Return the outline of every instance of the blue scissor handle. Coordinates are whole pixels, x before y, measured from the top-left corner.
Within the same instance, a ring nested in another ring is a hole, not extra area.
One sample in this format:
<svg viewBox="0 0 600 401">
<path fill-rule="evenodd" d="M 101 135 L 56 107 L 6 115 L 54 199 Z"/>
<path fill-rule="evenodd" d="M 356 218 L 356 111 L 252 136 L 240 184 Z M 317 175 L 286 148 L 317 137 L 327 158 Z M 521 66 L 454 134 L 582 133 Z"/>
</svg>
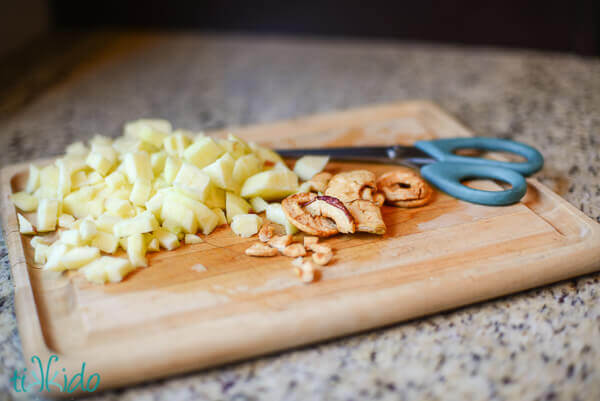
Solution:
<svg viewBox="0 0 600 401">
<path fill-rule="evenodd" d="M 475 165 L 480 165 L 501 167 L 517 171 L 526 177 L 540 170 L 543 165 L 543 156 L 535 148 L 519 142 L 504 139 L 477 137 L 466 137 L 464 138 L 450 138 L 416 142 L 414 146 L 425 152 L 435 159 L 441 162 L 457 162 Z M 461 156 L 454 154 L 455 151 L 460 149 L 475 149 L 491 151 L 500 151 L 512 153 L 522 156 L 527 160 L 524 162 L 514 162 L 498 161 L 475 157 Z"/>
<path fill-rule="evenodd" d="M 452 162 L 440 162 L 427 165 L 421 168 L 421 173 L 424 178 L 436 187 L 454 197 L 470 202 L 479 204 L 496 206 L 512 204 L 517 202 L 525 195 L 527 188 L 526 182 L 523 176 L 518 172 L 504 168 L 485 165 L 480 165 Z M 512 187 L 510 189 L 499 191 L 489 191 L 470 188 L 464 185 L 461 181 L 472 178 L 493 179 L 509 183 Z"/>
<path fill-rule="evenodd" d="M 421 170 L 422 176 L 439 189 L 457 198 L 474 203 L 497 206 L 510 204 L 518 202 L 526 193 L 527 185 L 523 175 L 528 176 L 540 170 L 543 165 L 543 157 L 536 149 L 524 144 L 509 140 L 490 138 L 476 138 L 461 138 L 443 139 L 416 142 L 415 146 L 440 162 L 425 165 Z M 498 161 L 475 157 L 460 156 L 453 153 L 457 150 L 466 148 L 515 153 L 526 158 L 526 162 L 510 162 Z M 506 190 L 498 191 L 487 191 L 470 188 L 462 184 L 462 181 L 471 178 L 494 179 L 509 183 L 512 187 Z"/>
</svg>

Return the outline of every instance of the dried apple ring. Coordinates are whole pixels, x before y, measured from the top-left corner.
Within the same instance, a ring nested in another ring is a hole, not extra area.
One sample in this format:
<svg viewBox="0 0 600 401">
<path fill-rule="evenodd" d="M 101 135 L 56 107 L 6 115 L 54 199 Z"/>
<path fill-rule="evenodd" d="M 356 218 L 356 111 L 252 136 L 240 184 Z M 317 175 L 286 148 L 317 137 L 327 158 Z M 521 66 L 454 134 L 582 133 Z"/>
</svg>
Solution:
<svg viewBox="0 0 600 401">
<path fill-rule="evenodd" d="M 428 203 L 431 199 L 433 195 L 433 190 L 424 179 L 420 177 L 418 173 L 408 168 L 400 168 L 381 175 L 377 180 L 377 187 L 385 196 L 387 203 L 399 207 L 409 208 L 422 206 Z"/>
</svg>

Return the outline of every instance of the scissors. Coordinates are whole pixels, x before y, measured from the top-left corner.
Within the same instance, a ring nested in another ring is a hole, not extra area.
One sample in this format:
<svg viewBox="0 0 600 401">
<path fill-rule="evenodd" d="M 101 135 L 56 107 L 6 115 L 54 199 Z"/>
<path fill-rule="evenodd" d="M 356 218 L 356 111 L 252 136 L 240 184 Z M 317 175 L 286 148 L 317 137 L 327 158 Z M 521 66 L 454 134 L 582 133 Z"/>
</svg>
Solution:
<svg viewBox="0 0 600 401">
<path fill-rule="evenodd" d="M 473 203 L 496 206 L 517 203 L 526 193 L 527 185 L 524 177 L 529 176 L 540 170 L 543 165 L 543 156 L 535 148 L 519 142 L 503 139 L 479 137 L 466 137 L 464 138 L 449 138 L 414 142 L 414 146 L 400 146 L 348 147 L 305 149 L 282 149 L 277 151 L 282 157 L 295 158 L 307 155 L 327 155 L 336 160 L 398 164 L 420 169 L 421 175 L 434 186 L 452 196 Z M 521 162 L 496 161 L 478 157 L 461 156 L 454 153 L 461 149 L 472 149 L 488 151 L 502 151 L 522 156 L 527 161 Z M 465 186 L 461 181 L 474 178 L 498 180 L 510 184 L 511 188 L 499 191 L 489 191 L 476 189 Z"/>
</svg>

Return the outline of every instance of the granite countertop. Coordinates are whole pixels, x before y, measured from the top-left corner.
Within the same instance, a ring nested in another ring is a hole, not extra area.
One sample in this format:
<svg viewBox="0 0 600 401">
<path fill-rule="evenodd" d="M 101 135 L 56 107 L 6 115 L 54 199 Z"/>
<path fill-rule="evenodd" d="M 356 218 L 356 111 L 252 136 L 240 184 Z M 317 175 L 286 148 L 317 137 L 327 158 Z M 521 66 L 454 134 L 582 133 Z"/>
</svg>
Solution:
<svg viewBox="0 0 600 401">
<path fill-rule="evenodd" d="M 327 41 L 182 34 L 97 34 L 72 36 L 73 45 L 62 52 L 49 52 L 11 80 L 0 79 L 7 87 L 0 96 L 0 165 L 61 153 L 65 145 L 77 139 L 89 139 L 96 131 L 116 136 L 123 122 L 142 116 L 160 116 L 173 121 L 179 126 L 204 129 L 268 121 L 371 104 L 418 98 L 436 102 L 481 135 L 515 139 L 536 145 L 547 159 L 539 178 L 593 219 L 600 220 L 600 60 L 559 54 L 429 45 L 400 42 Z M 594 274 L 539 289 L 338 340 L 218 368 L 95 395 L 92 400 L 338 400 L 379 399 L 402 400 L 600 400 L 600 274 Z M 9 390 L 12 372 L 24 366 L 14 312 L 12 285 L 4 242 L 0 238 L 0 401 L 28 399 Z"/>
</svg>

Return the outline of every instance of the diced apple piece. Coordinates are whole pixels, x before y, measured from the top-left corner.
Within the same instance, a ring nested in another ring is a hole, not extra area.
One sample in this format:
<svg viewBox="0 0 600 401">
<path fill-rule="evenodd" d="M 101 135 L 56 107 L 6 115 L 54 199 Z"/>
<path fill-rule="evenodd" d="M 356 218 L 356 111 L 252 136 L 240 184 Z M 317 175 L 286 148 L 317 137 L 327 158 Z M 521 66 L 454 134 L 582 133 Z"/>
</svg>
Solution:
<svg viewBox="0 0 600 401">
<path fill-rule="evenodd" d="M 246 148 L 248 153 L 252 151 L 251 147 L 249 146 L 248 142 L 236 135 L 230 132 L 227 135 L 227 139 L 231 141 L 235 141 L 240 143 L 241 144 Z"/>
<path fill-rule="evenodd" d="M 150 198 L 145 204 L 146 209 L 154 214 L 158 218 L 160 218 L 163 204 L 165 198 L 168 190 L 160 190 Z"/>
<path fill-rule="evenodd" d="M 153 178 L 153 174 L 149 154 L 143 151 L 139 151 L 126 154 L 123 161 L 125 172 L 130 183 L 134 183 L 139 180 L 151 182 Z"/>
<path fill-rule="evenodd" d="M 119 282 L 129 273 L 135 269 L 127 259 L 107 256 L 102 256 L 83 267 L 82 270 L 87 280 L 96 284 L 103 284 L 107 281 L 114 282 Z"/>
<path fill-rule="evenodd" d="M 233 179 L 241 185 L 247 178 L 260 172 L 262 168 L 262 162 L 256 155 L 252 154 L 248 154 L 240 157 L 236 160 L 233 171 Z"/>
<path fill-rule="evenodd" d="M 256 213 L 260 213 L 266 211 L 268 204 L 263 198 L 259 197 L 255 197 L 251 199 L 250 200 L 250 204 L 252 207 L 252 211 L 253 209 Z"/>
<path fill-rule="evenodd" d="M 36 232 L 32 224 L 23 216 L 19 213 L 17 213 L 17 216 L 19 225 L 19 229 L 20 233 L 25 234 L 35 234 Z"/>
<path fill-rule="evenodd" d="M 244 237 L 249 237 L 257 233 L 260 229 L 262 225 L 262 221 L 261 217 L 255 214 L 239 214 L 234 216 L 231 224 L 231 228 L 233 232 L 239 236 Z"/>
<path fill-rule="evenodd" d="M 158 149 L 162 147 L 164 139 L 168 137 L 168 133 L 161 130 L 155 128 L 147 124 L 145 124 L 140 126 L 136 133 L 138 138 L 144 142 L 150 144 Z"/>
<path fill-rule="evenodd" d="M 86 242 L 92 240 L 92 239 L 98 232 L 97 227 L 95 223 L 89 219 L 84 219 L 79 226 L 79 233 L 81 240 Z"/>
<path fill-rule="evenodd" d="M 18 192 L 11 194 L 11 199 L 17 208 L 25 212 L 30 212 L 36 210 L 38 204 L 38 200 L 35 196 L 30 195 L 26 192 Z"/>
<path fill-rule="evenodd" d="M 167 184 L 172 184 L 174 181 L 179 171 L 182 166 L 182 163 L 180 159 L 175 157 L 169 157 L 166 159 L 165 166 L 163 172 L 164 179 Z"/>
<path fill-rule="evenodd" d="M 312 192 L 312 183 L 310 182 L 303 182 L 299 187 L 297 192 L 299 193 L 304 192 Z"/>
<path fill-rule="evenodd" d="M 39 198 L 56 198 L 57 194 L 58 185 L 59 177 L 58 179 L 59 172 L 59 168 L 55 165 L 48 165 L 40 170 L 40 185 L 34 194 L 36 196 Z"/>
<path fill-rule="evenodd" d="M 102 284 L 106 283 L 107 279 L 107 273 L 105 268 L 106 262 L 102 259 L 106 257 L 104 256 L 93 261 L 82 268 L 81 270 L 88 281 L 97 284 Z M 128 265 L 130 263 L 127 261 Z"/>
<path fill-rule="evenodd" d="M 104 180 L 102 176 L 98 172 L 94 171 L 90 173 L 89 173 L 86 178 L 86 185 L 92 185 L 104 183 Z"/>
<path fill-rule="evenodd" d="M 266 218 L 271 221 L 275 223 L 280 224 L 284 226 L 287 234 L 294 234 L 299 230 L 291 223 L 290 223 L 285 214 L 280 203 L 273 203 L 269 204 L 266 210 Z"/>
<path fill-rule="evenodd" d="M 256 144 L 250 141 L 249 146 L 254 152 L 263 162 L 269 162 L 274 165 L 279 162 L 283 163 L 283 159 L 274 151 L 265 147 Z"/>
<path fill-rule="evenodd" d="M 105 256 L 101 258 L 111 258 L 105 262 L 104 268 L 108 281 L 114 283 L 122 281 L 129 273 L 135 270 L 135 268 L 128 260 L 121 258 L 111 257 Z"/>
<path fill-rule="evenodd" d="M 118 171 L 114 171 L 106 177 L 104 181 L 107 185 L 109 188 L 113 189 L 113 190 L 121 187 L 127 184 L 127 180 L 125 176 L 122 172 Z"/>
<path fill-rule="evenodd" d="M 71 144 L 66 147 L 66 154 L 69 155 L 73 155 L 86 156 L 89 151 L 89 149 L 85 146 L 83 142 L 79 141 Z"/>
<path fill-rule="evenodd" d="M 234 160 L 227 152 L 225 154 L 208 166 L 204 167 L 202 171 L 206 173 L 217 187 L 227 190 L 234 191 L 238 188 L 238 185 L 233 178 L 233 171 L 235 164 Z"/>
<path fill-rule="evenodd" d="M 72 174 L 71 179 L 71 190 L 76 190 L 86 185 L 88 180 L 86 172 L 82 170 Z"/>
<path fill-rule="evenodd" d="M 58 159 L 56 162 L 58 169 L 57 197 L 62 200 L 63 197 L 71 192 L 71 177 L 72 171 L 68 167 L 64 160 Z"/>
<path fill-rule="evenodd" d="M 180 244 L 177 235 L 163 228 L 160 228 L 155 231 L 155 237 L 159 242 L 162 247 L 168 250 L 173 250 L 180 246 Z"/>
<path fill-rule="evenodd" d="M 212 211 L 216 214 L 218 218 L 217 225 L 218 226 L 222 225 L 227 224 L 227 220 L 225 214 L 223 210 L 219 208 L 213 208 Z"/>
<path fill-rule="evenodd" d="M 106 197 L 109 198 L 114 198 L 124 200 L 129 200 L 131 193 L 131 189 L 129 184 L 125 184 L 127 185 L 123 187 L 116 190 Z"/>
<path fill-rule="evenodd" d="M 61 214 L 58 218 L 58 226 L 62 228 L 71 228 L 74 222 L 75 222 L 75 218 L 71 215 L 67 214 Z"/>
<path fill-rule="evenodd" d="M 144 205 L 149 198 L 151 194 L 152 190 L 152 186 L 150 181 L 137 180 L 133 185 L 130 195 L 129 200 L 135 205 L 140 206 Z"/>
<path fill-rule="evenodd" d="M 180 169 L 173 183 L 173 185 L 183 191 L 187 195 L 197 200 L 202 201 L 204 200 L 211 185 L 210 177 L 197 167 L 188 163 L 184 163 Z"/>
<path fill-rule="evenodd" d="M 29 173 L 27 182 L 25 192 L 32 194 L 40 185 L 40 169 L 36 166 L 32 164 L 30 164 L 29 169 Z"/>
<path fill-rule="evenodd" d="M 117 160 L 117 153 L 114 149 L 110 144 L 95 144 L 92 148 L 85 161 L 87 165 L 103 176 L 105 176 L 111 171 L 115 164 Z"/>
<path fill-rule="evenodd" d="M 152 188 L 153 192 L 156 192 L 164 188 L 167 188 L 171 186 L 165 181 L 165 180 L 163 176 L 161 176 L 159 177 L 154 179 L 154 181 L 152 183 Z"/>
<path fill-rule="evenodd" d="M 38 244 L 34 249 L 34 262 L 39 265 L 42 265 L 46 263 L 49 246 L 45 244 Z"/>
<path fill-rule="evenodd" d="M 72 192 L 63 199 L 63 208 L 64 212 L 72 215 L 77 218 L 84 218 L 89 214 L 89 203 L 95 195 L 97 191 L 97 188 L 89 187 L 83 187 L 73 192 Z"/>
<path fill-rule="evenodd" d="M 57 200 L 49 199 L 41 199 L 38 206 L 37 215 L 37 230 L 40 232 L 54 231 L 55 230 L 58 217 L 59 206 L 59 202 Z"/>
<path fill-rule="evenodd" d="M 84 217 L 91 217 L 95 218 L 101 215 L 104 211 L 104 199 L 100 198 L 95 198 L 88 202 L 87 207 L 88 210 Z"/>
<path fill-rule="evenodd" d="M 202 168 L 209 165 L 218 159 L 225 152 L 211 137 L 202 137 L 185 149 L 183 156 L 185 160 L 199 168 Z"/>
<path fill-rule="evenodd" d="M 273 167 L 274 170 L 280 170 L 289 171 L 293 171 L 283 162 L 277 162 Z"/>
<path fill-rule="evenodd" d="M 219 139 L 218 142 L 219 146 L 220 146 L 235 159 L 237 159 L 242 156 L 250 152 L 250 150 L 248 146 L 241 142 L 236 140 L 226 139 Z"/>
<path fill-rule="evenodd" d="M 204 242 L 200 236 L 193 234 L 186 234 L 184 238 L 185 245 L 186 244 L 196 244 Z"/>
<path fill-rule="evenodd" d="M 136 234 L 140 234 L 155 231 L 159 226 L 157 221 L 152 212 L 146 211 L 136 216 L 122 221 L 121 221 L 114 226 L 114 234 L 118 237 L 128 237 Z"/>
<path fill-rule="evenodd" d="M 146 245 L 144 237 L 140 234 L 135 234 L 127 237 L 127 254 L 130 262 L 132 266 L 137 267 L 147 267 L 146 250 Z"/>
<path fill-rule="evenodd" d="M 121 156 L 126 154 L 143 150 L 148 151 L 153 151 L 157 148 L 153 146 L 142 141 L 137 138 L 131 137 L 119 137 L 113 142 L 112 146 Z"/>
<path fill-rule="evenodd" d="M 101 145 L 108 146 L 112 145 L 113 139 L 105 135 L 95 134 L 93 138 L 89 141 L 90 146 L 96 146 Z"/>
<path fill-rule="evenodd" d="M 213 231 L 218 222 L 218 216 L 208 207 L 202 203 L 178 192 L 174 191 L 175 192 L 169 192 L 165 198 L 163 206 L 163 213 L 168 209 L 172 207 L 178 207 L 176 206 L 167 206 L 167 203 L 178 205 L 181 208 L 192 210 L 196 219 L 197 224 L 201 228 L 202 232 L 206 235 Z"/>
<path fill-rule="evenodd" d="M 282 170 L 269 170 L 254 175 L 248 178 L 244 183 L 241 190 L 241 196 L 246 198 L 259 196 L 268 201 L 281 199 L 296 192 L 298 187 L 298 179 L 294 172 Z"/>
<path fill-rule="evenodd" d="M 65 164 L 66 170 L 72 174 L 79 171 L 87 169 L 88 167 L 85 162 L 86 157 L 82 155 L 64 155 L 61 160 Z"/>
<path fill-rule="evenodd" d="M 59 241 L 55 241 L 49 248 L 47 252 L 47 260 L 44 266 L 44 270 L 60 271 L 64 270 L 61 264 L 63 256 L 66 254 L 69 249 L 69 246 Z"/>
<path fill-rule="evenodd" d="M 81 244 L 81 240 L 80 235 L 78 230 L 73 229 L 71 230 L 66 230 L 61 232 L 59 237 L 60 241 L 68 245 L 77 246 Z"/>
<path fill-rule="evenodd" d="M 45 238 L 41 236 L 33 236 L 30 241 L 30 245 L 34 248 L 35 248 L 41 245 L 50 245 L 50 242 Z"/>
<path fill-rule="evenodd" d="M 198 228 L 195 213 L 181 202 L 178 202 L 174 194 L 166 197 L 162 207 L 161 218 L 164 221 L 169 221 L 182 228 L 185 233 L 196 233 Z"/>
<path fill-rule="evenodd" d="M 234 216 L 241 214 L 247 214 L 251 207 L 244 199 L 230 192 L 226 192 L 226 215 L 228 223 L 232 222 Z"/>
<path fill-rule="evenodd" d="M 114 229 L 114 226 L 118 223 L 123 220 L 123 218 L 105 213 L 97 217 L 95 220 L 96 225 L 99 230 L 109 233 L 113 233 Z"/>
<path fill-rule="evenodd" d="M 135 215 L 135 211 L 131 203 L 127 200 L 120 199 L 116 198 L 110 198 L 105 200 L 105 209 L 109 214 L 123 218 L 127 218 L 131 217 Z"/>
<path fill-rule="evenodd" d="M 124 133 L 126 137 L 133 137 L 138 138 L 143 137 L 150 129 L 150 132 L 156 131 L 163 135 L 170 134 L 172 130 L 172 126 L 170 122 L 166 120 L 162 119 L 137 119 L 139 120 L 132 121 L 125 124 L 124 129 Z M 160 147 L 162 144 L 162 138 L 160 142 L 154 146 Z"/>
<path fill-rule="evenodd" d="M 206 192 L 205 198 L 203 202 L 210 208 L 219 208 L 224 209 L 226 206 L 226 200 L 225 189 L 219 188 L 211 182 Z"/>
<path fill-rule="evenodd" d="M 160 244 L 157 238 L 153 238 L 148 241 L 147 248 L 147 252 L 156 252 L 160 251 Z"/>
<path fill-rule="evenodd" d="M 311 179 L 315 175 L 323 170 L 329 161 L 329 156 L 304 156 L 297 160 L 294 167 L 294 171 L 301 179 L 306 181 Z"/>
<path fill-rule="evenodd" d="M 91 243 L 92 246 L 97 248 L 104 252 L 112 254 L 116 252 L 119 244 L 118 239 L 115 235 L 102 231 L 98 231 L 94 237 Z"/>
<path fill-rule="evenodd" d="M 65 269 L 69 270 L 73 269 L 77 269 L 89 263 L 100 256 L 99 249 L 94 247 L 83 246 L 82 247 L 78 247 L 68 250 L 61 258 L 61 260 L 57 268 L 59 271 Z"/>
<path fill-rule="evenodd" d="M 164 139 L 163 144 L 165 150 L 168 155 L 173 156 L 183 157 L 184 150 L 187 148 L 191 141 L 189 137 L 183 133 L 179 130 Z"/>
<path fill-rule="evenodd" d="M 164 168 L 166 162 L 167 154 L 164 150 L 159 152 L 154 153 L 150 156 L 151 158 L 151 164 L 154 176 L 157 177 L 161 174 L 164 169 Z"/>
<path fill-rule="evenodd" d="M 173 220 L 168 219 L 163 221 L 162 226 L 164 228 L 168 231 L 173 233 L 177 235 L 179 237 L 177 238 L 182 238 L 184 234 L 183 229 L 178 223 Z"/>
</svg>

